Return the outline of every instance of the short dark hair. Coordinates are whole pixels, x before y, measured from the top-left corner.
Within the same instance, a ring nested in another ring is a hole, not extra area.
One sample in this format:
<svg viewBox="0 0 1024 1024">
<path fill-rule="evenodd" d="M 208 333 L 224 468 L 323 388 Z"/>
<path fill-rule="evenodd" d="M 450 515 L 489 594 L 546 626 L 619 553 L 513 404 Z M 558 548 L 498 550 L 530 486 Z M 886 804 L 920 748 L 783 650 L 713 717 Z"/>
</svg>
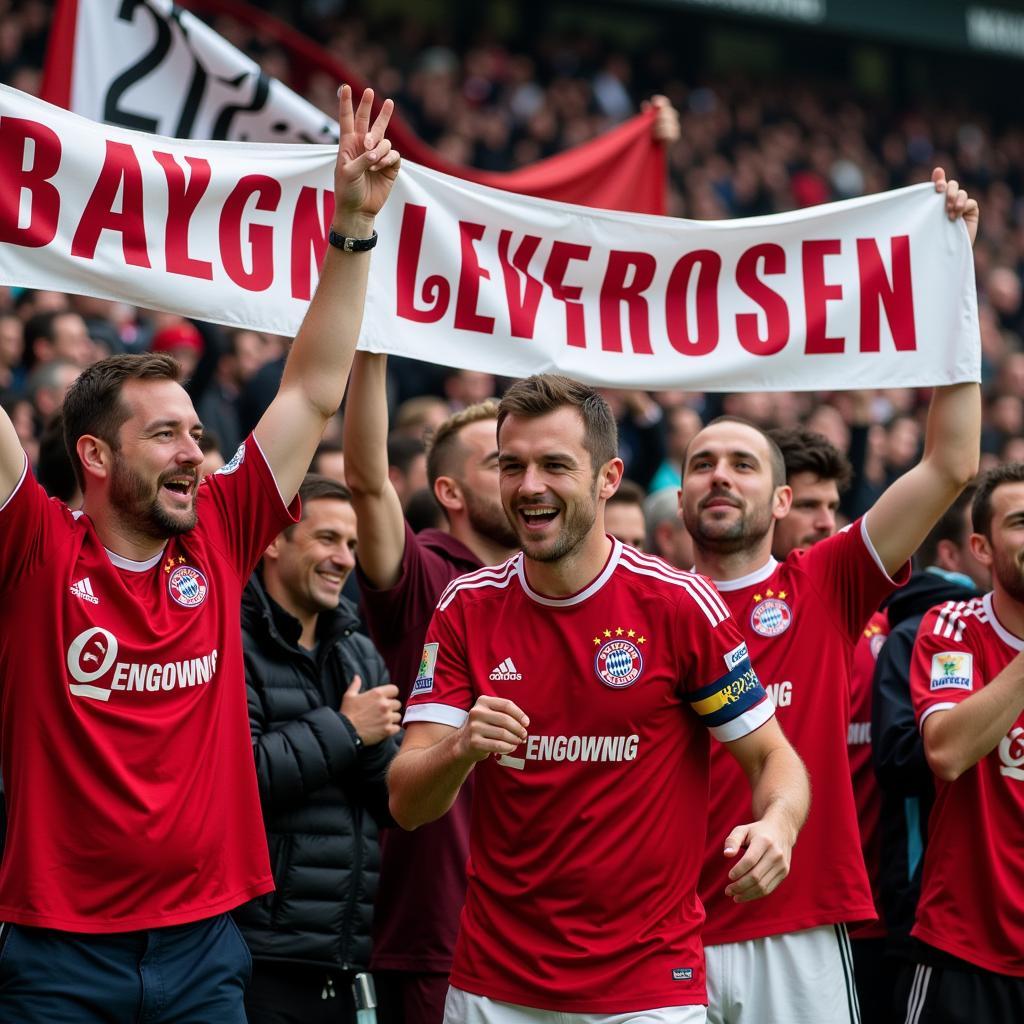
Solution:
<svg viewBox="0 0 1024 1024">
<path fill-rule="evenodd" d="M 769 450 L 769 457 L 771 465 L 773 487 L 784 486 L 787 478 L 785 461 L 781 449 L 770 433 L 749 420 L 739 416 L 728 414 L 716 417 L 704 425 L 703 430 L 720 423 L 735 423 L 749 428 L 763 437 Z M 684 460 L 683 471 L 684 477 L 686 468 Z"/>
<path fill-rule="evenodd" d="M 85 492 L 85 475 L 77 453 L 77 442 L 82 436 L 91 435 L 101 438 L 116 452 L 120 449 L 119 430 L 130 417 L 130 411 L 121 399 L 123 386 L 127 380 L 163 380 L 180 381 L 180 366 L 172 357 L 165 354 L 144 353 L 111 356 L 86 368 L 69 388 L 63 403 L 64 440 L 80 489 Z"/>
<path fill-rule="evenodd" d="M 643 512 L 646 493 L 640 485 L 629 479 L 622 479 L 617 490 L 608 498 L 607 504 L 637 505 Z"/>
<path fill-rule="evenodd" d="M 1012 483 L 1024 483 L 1024 462 L 1011 462 L 996 466 L 981 476 L 971 505 L 972 527 L 974 532 L 983 535 L 991 541 L 992 495 L 999 486 Z"/>
<path fill-rule="evenodd" d="M 768 431 L 769 437 L 776 443 L 782 454 L 785 466 L 787 480 L 797 473 L 808 472 L 822 480 L 835 482 L 841 494 L 848 488 L 852 480 L 852 468 L 846 456 L 822 434 L 799 426 L 791 428 L 776 428 Z"/>
<path fill-rule="evenodd" d="M 337 500 L 352 504 L 352 493 L 348 487 L 333 478 L 316 473 L 307 473 L 299 487 L 298 494 L 301 505 L 301 519 L 305 519 L 308 505 L 313 501 L 330 499 Z M 291 523 L 282 531 L 285 537 L 291 537 L 297 524 Z"/>
<path fill-rule="evenodd" d="M 951 541 L 959 547 L 963 543 L 965 527 L 965 514 L 972 503 L 976 490 L 975 484 L 971 484 L 960 494 L 938 520 L 919 547 L 915 559 L 919 568 L 925 568 L 934 564 L 937 558 L 939 544 L 943 541 Z"/>
<path fill-rule="evenodd" d="M 488 400 L 470 406 L 448 417 L 425 440 L 427 459 L 427 478 L 432 491 L 438 478 L 442 476 L 454 476 L 457 471 L 455 467 L 455 462 L 465 456 L 458 438 L 462 430 L 473 423 L 496 419 L 499 411 L 498 403 L 493 400 Z"/>
<path fill-rule="evenodd" d="M 408 473 L 410 467 L 417 457 L 425 453 L 426 447 L 422 440 L 402 435 L 391 434 L 387 441 L 387 456 L 389 465 L 396 468 L 403 473 Z"/>
<path fill-rule="evenodd" d="M 619 454 L 616 421 L 606 400 L 594 389 L 565 375 L 543 374 L 528 377 L 514 382 L 500 401 L 497 426 L 499 436 L 504 421 L 511 415 L 529 419 L 538 418 L 564 407 L 575 408 L 583 421 L 584 431 L 583 445 L 590 455 L 595 476 L 601 467 Z"/>
</svg>

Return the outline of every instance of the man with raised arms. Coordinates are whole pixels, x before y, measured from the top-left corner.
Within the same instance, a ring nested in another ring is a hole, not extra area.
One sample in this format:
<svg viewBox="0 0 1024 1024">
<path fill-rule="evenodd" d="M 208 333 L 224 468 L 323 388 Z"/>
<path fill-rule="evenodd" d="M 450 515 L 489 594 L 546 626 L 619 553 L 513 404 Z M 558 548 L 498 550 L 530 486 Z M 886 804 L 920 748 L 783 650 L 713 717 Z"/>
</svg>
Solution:
<svg viewBox="0 0 1024 1024">
<path fill-rule="evenodd" d="M 299 516 L 294 498 L 322 432 L 343 397 L 362 315 L 374 218 L 390 192 L 400 161 L 383 136 L 392 108 L 389 100 L 371 126 L 369 91 L 353 112 L 351 89 L 342 87 L 333 230 L 318 289 L 296 338 L 276 397 L 251 435 L 222 469 L 199 485 L 201 423 L 178 379 L 177 363 L 163 355 L 117 356 L 88 367 L 69 392 L 64 407 L 65 437 L 84 496 L 81 513 L 49 500 L 34 479 L 9 418 L 0 414 L 0 746 L 9 817 L 7 845 L 0 873 L 0 1020 L 4 1024 L 98 1023 L 110 1019 L 241 1024 L 250 957 L 227 911 L 272 889 L 248 728 L 239 625 L 240 597 L 246 580 L 269 541 Z"/>
<path fill-rule="evenodd" d="M 707 801 L 709 731 L 723 741 L 750 782 L 754 813 L 735 821 L 730 842 L 746 848 L 730 891 L 743 902 L 770 893 L 784 878 L 809 799 L 805 772 L 780 730 L 729 611 L 707 580 L 627 547 L 604 532 L 604 506 L 622 478 L 614 419 L 600 394 L 565 377 L 547 375 L 519 381 L 504 395 L 497 420 L 501 501 L 524 551 L 500 566 L 465 575 L 448 586 L 433 616 L 405 719 L 406 736 L 390 776 L 392 816 L 408 829 L 436 819 L 448 811 L 468 777 L 475 778 L 468 886 L 446 1008 L 445 1024 L 523 1024 L 549 1021 L 686 1024 L 705 1021 L 704 965 L 699 934 L 704 915 L 696 893 Z M 430 865 L 421 865 L 421 878 L 429 885 Z"/>
<path fill-rule="evenodd" d="M 876 917 L 863 859 L 847 758 L 851 656 L 863 628 L 886 594 L 909 575 L 908 558 L 976 471 L 979 456 L 980 400 L 978 384 L 966 383 L 934 389 L 922 461 L 891 485 L 867 514 L 846 530 L 777 561 L 771 556 L 775 524 L 787 516 L 792 497 L 780 448 L 758 427 L 727 417 L 707 425 L 691 441 L 684 466 L 681 502 L 685 524 L 694 542 L 696 569 L 713 579 L 742 632 L 767 690 L 784 688 L 789 700 L 778 708 L 779 723 L 808 767 L 815 800 L 784 891 L 749 907 L 736 905 L 734 889 L 741 853 L 730 834 L 735 815 L 746 799 L 744 781 L 724 747 L 713 744 L 709 826 L 700 893 L 709 915 L 705 929 L 710 999 L 709 1019 L 717 1024 L 755 1024 L 775 1020 L 793 1024 L 835 1024 L 859 1021 L 845 923 Z M 938 168 L 932 178 L 945 203 L 936 198 L 936 214 L 963 220 L 972 243 L 977 229 L 978 205 Z"/>
</svg>

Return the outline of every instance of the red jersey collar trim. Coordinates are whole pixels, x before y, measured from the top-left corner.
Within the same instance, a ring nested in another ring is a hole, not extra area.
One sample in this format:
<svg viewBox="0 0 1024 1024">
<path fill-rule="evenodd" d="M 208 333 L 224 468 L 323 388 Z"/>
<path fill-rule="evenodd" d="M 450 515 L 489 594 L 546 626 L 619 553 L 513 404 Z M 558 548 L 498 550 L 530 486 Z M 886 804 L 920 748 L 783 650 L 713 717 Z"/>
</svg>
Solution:
<svg viewBox="0 0 1024 1024">
<path fill-rule="evenodd" d="M 1002 641 L 1018 652 L 1024 650 L 1024 639 L 1018 637 L 1005 628 L 999 620 L 994 607 L 993 592 L 990 591 L 983 596 L 982 603 L 993 630 Z"/>
<path fill-rule="evenodd" d="M 525 557 L 521 552 L 517 559 L 516 574 L 525 593 L 533 601 L 546 607 L 567 607 L 581 604 L 600 590 L 611 577 L 618 564 L 622 548 L 621 542 L 614 538 L 610 538 L 612 542 L 612 548 L 607 561 L 598 576 L 585 587 L 576 593 L 563 598 L 556 598 L 543 595 L 532 589 L 527 580 L 525 570 Z"/>
<path fill-rule="evenodd" d="M 741 577 L 725 581 L 713 580 L 715 587 L 720 591 L 735 591 L 766 581 L 774 572 L 780 563 L 771 555 L 768 561 L 761 567 Z"/>
</svg>

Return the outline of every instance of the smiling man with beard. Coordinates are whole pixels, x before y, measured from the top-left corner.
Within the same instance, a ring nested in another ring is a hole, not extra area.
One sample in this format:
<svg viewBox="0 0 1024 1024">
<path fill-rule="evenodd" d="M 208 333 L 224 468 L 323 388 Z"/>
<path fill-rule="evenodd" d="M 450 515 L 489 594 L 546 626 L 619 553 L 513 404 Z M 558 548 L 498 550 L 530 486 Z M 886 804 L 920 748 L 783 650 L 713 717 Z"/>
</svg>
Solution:
<svg viewBox="0 0 1024 1024">
<path fill-rule="evenodd" d="M 928 763 L 936 777 L 935 801 L 929 819 L 920 896 L 912 935 L 918 940 L 912 955 L 916 963 L 903 974 L 902 1001 L 909 1024 L 940 1024 L 954 1020 L 1007 1021 L 1024 1018 L 1024 656 L 1024 463 L 1011 463 L 994 468 L 981 478 L 972 503 L 971 553 L 992 571 L 992 590 L 982 598 L 938 604 L 925 615 L 918 630 L 911 667 L 911 693 Z"/>
<path fill-rule="evenodd" d="M 251 958 L 227 912 L 273 888 L 260 809 L 244 690 L 239 611 L 242 588 L 267 544 L 297 516 L 296 494 L 324 428 L 342 401 L 361 320 L 375 216 L 391 191 L 399 159 L 383 136 L 392 108 L 389 100 L 371 125 L 372 93 L 365 92 L 356 112 L 347 85 L 340 93 L 333 229 L 317 290 L 290 352 L 279 391 L 254 430 L 223 468 L 199 484 L 201 422 L 178 378 L 178 365 L 166 355 L 117 356 L 86 367 L 63 402 L 65 442 L 84 496 L 80 512 L 49 500 L 34 478 L 11 421 L 0 413 L 0 752 L 10 820 L 0 874 L 0 1008 L 1 1024 L 92 1024 L 113 1020 L 241 1024 Z"/>
<path fill-rule="evenodd" d="M 745 847 L 731 893 L 742 903 L 768 894 L 783 880 L 809 796 L 803 767 L 782 735 L 727 608 L 707 580 L 632 549 L 605 533 L 604 508 L 622 479 L 614 418 L 599 393 L 564 376 L 543 375 L 515 383 L 502 399 L 497 420 L 501 502 L 523 551 L 502 565 L 465 575 L 446 588 L 432 620 L 405 719 L 406 736 L 390 775 L 391 811 L 401 825 L 412 829 L 446 814 L 467 779 L 475 779 L 467 892 L 445 1013 L 446 1024 L 529 1024 L 576 1020 L 590 1024 L 698 1024 L 706 1018 L 700 929 L 704 914 L 696 894 L 707 802 L 708 731 L 723 741 L 750 781 L 754 814 L 732 832 L 731 842 Z"/>
</svg>

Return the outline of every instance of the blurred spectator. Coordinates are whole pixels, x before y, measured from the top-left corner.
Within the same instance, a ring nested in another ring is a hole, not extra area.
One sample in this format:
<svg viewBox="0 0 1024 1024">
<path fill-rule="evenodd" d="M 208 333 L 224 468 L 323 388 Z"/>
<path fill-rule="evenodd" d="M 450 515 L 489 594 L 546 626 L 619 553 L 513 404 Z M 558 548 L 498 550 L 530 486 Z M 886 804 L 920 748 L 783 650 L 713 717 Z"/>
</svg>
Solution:
<svg viewBox="0 0 1024 1024">
<path fill-rule="evenodd" d="M 607 501 L 605 511 L 605 524 L 606 532 L 623 543 L 642 551 L 646 550 L 646 526 L 643 506 L 645 495 L 643 488 L 628 479 L 623 479 L 618 489 Z"/>
<path fill-rule="evenodd" d="M 201 479 L 210 474 L 215 472 L 226 463 L 216 434 L 205 428 L 198 443 L 204 458 L 199 467 L 199 475 Z"/>
<path fill-rule="evenodd" d="M 666 487 L 677 489 L 681 486 L 681 469 L 688 444 L 703 425 L 700 415 L 692 408 L 686 405 L 679 405 L 668 409 L 665 413 L 666 431 L 666 457 L 655 473 L 648 486 L 652 493 Z"/>
<path fill-rule="evenodd" d="M 660 557 L 676 568 L 691 571 L 694 564 L 692 540 L 684 525 L 680 512 L 678 488 L 670 487 L 652 492 L 645 501 L 644 509 L 647 531 L 647 551 Z"/>
<path fill-rule="evenodd" d="M 422 441 L 413 438 L 392 435 L 387 441 L 388 469 L 389 476 L 404 510 L 412 494 L 427 487 L 428 483 L 426 467 L 426 448 Z"/>
<path fill-rule="evenodd" d="M 317 474 L 329 477 L 339 483 L 345 484 L 345 459 L 342 447 L 340 443 L 324 440 L 319 444 L 314 454 L 311 464 L 310 471 Z"/>
<path fill-rule="evenodd" d="M 0 314 L 0 394 L 22 390 L 25 382 L 25 369 L 23 365 L 24 347 L 24 328 L 20 319 L 12 313 Z"/>
<path fill-rule="evenodd" d="M 406 436 L 423 441 L 444 422 L 451 413 L 444 401 L 434 396 L 425 395 L 409 399 L 400 405 L 395 416 L 393 436 Z"/>
<path fill-rule="evenodd" d="M 181 319 L 177 322 L 164 327 L 154 335 L 151 345 L 151 352 L 165 352 L 171 355 L 182 369 L 182 380 L 187 381 L 193 377 L 203 351 L 203 342 L 199 330 L 187 320 Z"/>
<path fill-rule="evenodd" d="M 40 424 L 44 427 L 58 414 L 68 389 L 81 373 L 82 367 L 61 359 L 53 359 L 37 366 L 30 374 L 26 389 Z"/>
<path fill-rule="evenodd" d="M 84 321 L 79 314 L 66 310 L 49 310 L 34 314 L 25 325 L 24 341 L 28 366 L 32 368 L 55 359 L 62 359 L 82 369 L 101 358 L 97 348 L 89 335 Z"/>
</svg>

